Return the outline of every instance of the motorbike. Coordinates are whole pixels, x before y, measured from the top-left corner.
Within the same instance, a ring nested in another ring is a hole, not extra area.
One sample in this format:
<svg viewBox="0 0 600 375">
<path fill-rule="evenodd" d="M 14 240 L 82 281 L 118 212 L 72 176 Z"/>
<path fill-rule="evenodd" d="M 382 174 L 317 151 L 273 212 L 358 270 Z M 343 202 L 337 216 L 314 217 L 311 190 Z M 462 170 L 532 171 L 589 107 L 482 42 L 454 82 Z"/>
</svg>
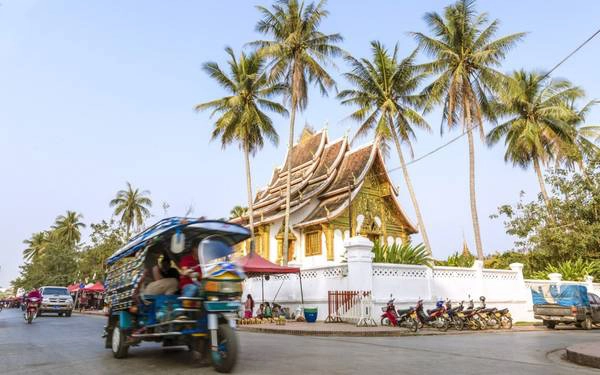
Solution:
<svg viewBox="0 0 600 375">
<path fill-rule="evenodd" d="M 468 327 L 473 330 L 482 330 L 486 328 L 486 323 L 480 318 L 479 312 L 480 308 L 475 308 L 473 300 L 471 299 L 467 308 L 461 312 L 463 316 L 462 315 L 463 320 Z M 461 304 L 463 303 L 461 300 Z"/>
<path fill-rule="evenodd" d="M 419 300 L 415 308 L 416 314 L 419 321 L 419 326 L 424 326 L 426 325 L 437 329 L 444 332 L 448 330 L 449 326 L 450 320 L 445 308 L 443 301 L 438 301 L 435 309 L 428 310 L 425 312 L 423 308 L 423 300 Z"/>
<path fill-rule="evenodd" d="M 500 322 L 501 328 L 506 329 L 511 329 L 513 324 L 513 322 L 511 314 L 508 308 L 503 308 L 505 309 L 497 310 L 495 313 L 497 318 Z"/>
<path fill-rule="evenodd" d="M 382 307 L 383 314 L 381 316 L 381 325 L 384 326 L 404 327 L 408 329 L 412 332 L 416 332 L 418 329 L 418 324 L 415 310 L 413 308 L 398 310 L 395 309 L 394 303 L 394 299 L 390 299 L 387 304 L 386 307 Z"/>
<path fill-rule="evenodd" d="M 477 314 L 479 315 L 481 320 L 486 323 L 486 327 L 489 327 L 493 329 L 500 329 L 500 319 L 496 315 L 497 308 L 487 308 L 485 302 L 486 298 L 484 296 L 480 296 L 480 302 L 481 304 Z"/>
<path fill-rule="evenodd" d="M 461 331 L 464 329 L 465 323 L 463 311 L 464 307 L 462 300 L 458 307 L 452 307 L 451 301 L 447 299 L 446 304 L 446 310 L 448 315 L 450 319 L 450 325 L 454 327 L 456 330 Z"/>
<path fill-rule="evenodd" d="M 37 317 L 38 310 L 40 299 L 35 297 L 29 299 L 28 303 L 26 304 L 24 316 L 25 321 L 29 324 L 31 324 L 33 320 Z"/>
</svg>

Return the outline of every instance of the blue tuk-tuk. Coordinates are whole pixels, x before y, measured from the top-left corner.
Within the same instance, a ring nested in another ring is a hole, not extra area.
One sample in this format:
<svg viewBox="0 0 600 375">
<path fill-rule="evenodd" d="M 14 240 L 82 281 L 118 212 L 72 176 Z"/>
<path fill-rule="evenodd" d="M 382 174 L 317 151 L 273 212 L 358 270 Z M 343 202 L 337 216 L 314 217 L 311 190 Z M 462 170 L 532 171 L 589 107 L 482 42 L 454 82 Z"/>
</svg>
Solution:
<svg viewBox="0 0 600 375">
<path fill-rule="evenodd" d="M 106 261 L 108 267 L 105 302 L 108 309 L 108 321 L 105 327 L 105 347 L 111 349 L 115 358 L 126 358 L 130 346 L 137 346 L 143 341 L 163 342 L 163 346 L 189 346 L 193 361 L 204 362 L 209 358 L 216 370 L 220 372 L 231 372 L 237 359 L 238 343 L 235 331 L 235 324 L 240 305 L 244 273 L 228 259 L 233 253 L 233 246 L 251 236 L 249 230 L 241 226 L 220 221 L 185 218 L 169 218 L 162 220 L 133 238 Z M 201 274 L 200 281 L 197 273 L 191 275 L 197 291 L 192 295 L 149 295 L 144 293 L 145 281 L 159 257 L 167 257 L 177 264 L 182 257 L 196 250 Z"/>
</svg>

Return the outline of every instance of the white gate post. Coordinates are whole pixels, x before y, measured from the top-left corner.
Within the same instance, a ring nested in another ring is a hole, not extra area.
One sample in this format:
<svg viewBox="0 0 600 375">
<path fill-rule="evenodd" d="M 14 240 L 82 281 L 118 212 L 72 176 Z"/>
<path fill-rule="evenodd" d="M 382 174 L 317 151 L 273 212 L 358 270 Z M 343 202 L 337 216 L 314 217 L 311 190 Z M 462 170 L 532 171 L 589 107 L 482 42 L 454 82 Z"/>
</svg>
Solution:
<svg viewBox="0 0 600 375">
<path fill-rule="evenodd" d="M 355 236 L 345 241 L 344 245 L 346 249 L 347 262 L 348 266 L 348 290 L 365 291 L 372 291 L 373 279 L 372 273 L 373 265 L 373 259 L 374 255 L 372 251 L 373 243 L 367 238 L 359 236 Z"/>
</svg>

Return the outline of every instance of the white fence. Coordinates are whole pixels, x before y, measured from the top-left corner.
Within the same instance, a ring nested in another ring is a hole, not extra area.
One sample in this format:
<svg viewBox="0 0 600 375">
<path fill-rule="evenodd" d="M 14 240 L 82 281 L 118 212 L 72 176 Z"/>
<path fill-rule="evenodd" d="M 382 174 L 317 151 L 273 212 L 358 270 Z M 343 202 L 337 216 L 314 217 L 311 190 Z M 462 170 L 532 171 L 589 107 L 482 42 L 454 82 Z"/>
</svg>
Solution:
<svg viewBox="0 0 600 375">
<path fill-rule="evenodd" d="M 305 307 L 318 307 L 318 320 L 325 320 L 328 313 L 327 296 L 329 291 L 358 290 L 371 291 L 374 317 L 376 321 L 381 309 L 392 296 L 395 300 L 397 308 L 413 306 L 417 300 L 423 299 L 428 306 L 433 306 L 437 300 L 448 299 L 456 302 L 467 301 L 471 298 L 478 302 L 479 296 L 485 296 L 487 305 L 491 307 L 509 307 L 516 321 L 533 321 L 530 287 L 557 282 L 550 280 L 523 280 L 522 265 L 517 263 L 511 265 L 511 270 L 484 269 L 482 262 L 476 261 L 474 268 L 442 267 L 431 268 L 424 266 L 372 263 L 371 244 L 363 238 L 355 237 L 346 242 L 348 263 L 329 267 L 303 268 L 301 272 Z M 268 280 L 264 280 L 264 300 L 268 302 L 277 302 L 295 311 L 301 302 L 299 275 L 292 274 L 272 277 Z M 245 281 L 245 294 L 251 293 L 255 300 L 262 302 L 262 278 L 253 278 Z M 600 284 L 594 284 L 591 279 L 581 284 L 588 286 L 589 290 L 600 294 Z M 572 283 L 567 281 L 559 281 L 564 284 Z"/>
</svg>

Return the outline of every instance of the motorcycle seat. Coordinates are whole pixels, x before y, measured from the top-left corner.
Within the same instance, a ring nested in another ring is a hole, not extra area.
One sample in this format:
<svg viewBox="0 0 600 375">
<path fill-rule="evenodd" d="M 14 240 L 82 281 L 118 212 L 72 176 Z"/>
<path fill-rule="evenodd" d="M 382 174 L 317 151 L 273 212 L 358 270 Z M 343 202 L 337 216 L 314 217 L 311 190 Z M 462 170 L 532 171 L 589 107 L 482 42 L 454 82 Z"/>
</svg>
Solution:
<svg viewBox="0 0 600 375">
<path fill-rule="evenodd" d="M 411 308 L 407 308 L 409 309 L 403 309 L 397 310 L 397 313 L 399 316 L 407 314 L 413 311 L 415 309 Z"/>
<path fill-rule="evenodd" d="M 436 312 L 439 311 L 439 308 L 434 308 L 436 309 L 430 309 L 426 310 L 428 315 L 432 315 L 431 314 Z"/>
<path fill-rule="evenodd" d="M 508 312 L 508 308 L 505 308 L 503 309 L 496 311 L 502 314 L 506 314 Z"/>
</svg>

